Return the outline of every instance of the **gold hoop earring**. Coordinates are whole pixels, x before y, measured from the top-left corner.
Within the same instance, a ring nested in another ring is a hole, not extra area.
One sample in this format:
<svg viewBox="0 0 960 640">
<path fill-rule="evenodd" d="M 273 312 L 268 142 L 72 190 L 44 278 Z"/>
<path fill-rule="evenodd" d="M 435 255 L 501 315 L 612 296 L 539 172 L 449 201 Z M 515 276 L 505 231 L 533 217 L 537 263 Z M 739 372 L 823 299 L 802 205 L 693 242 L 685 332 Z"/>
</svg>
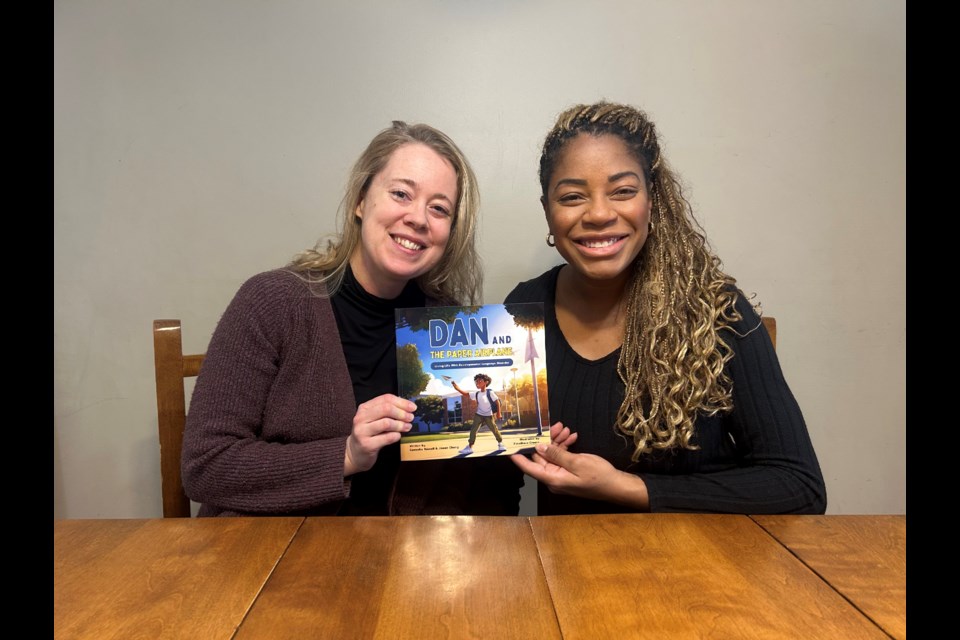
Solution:
<svg viewBox="0 0 960 640">
<path fill-rule="evenodd" d="M 555 247 L 556 246 L 554 234 L 550 233 L 548 233 L 546 237 L 546 244 L 551 247 Z"/>
</svg>

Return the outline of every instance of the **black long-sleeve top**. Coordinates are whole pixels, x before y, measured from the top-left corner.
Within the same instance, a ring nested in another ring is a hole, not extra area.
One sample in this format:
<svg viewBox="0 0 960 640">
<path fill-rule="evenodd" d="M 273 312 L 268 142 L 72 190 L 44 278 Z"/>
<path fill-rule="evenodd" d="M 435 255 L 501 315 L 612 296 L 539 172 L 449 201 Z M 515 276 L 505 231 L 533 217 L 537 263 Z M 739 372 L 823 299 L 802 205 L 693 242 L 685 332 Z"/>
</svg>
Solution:
<svg viewBox="0 0 960 640">
<path fill-rule="evenodd" d="M 652 512 L 704 512 L 770 514 L 823 514 L 826 507 L 826 492 L 821 470 L 799 407 L 786 382 L 767 332 L 758 328 L 760 319 L 742 293 L 735 304 L 742 318 L 734 327 L 739 336 L 727 330 L 721 333 L 735 354 L 725 367 L 733 382 L 733 411 L 712 417 L 700 416 L 696 421 L 693 442 L 701 447 L 697 450 L 678 449 L 647 454 L 632 463 L 633 442 L 615 430 L 616 415 L 624 397 L 624 386 L 616 371 L 620 349 L 596 361 L 585 360 L 570 347 L 558 325 L 555 309 L 555 291 L 560 265 L 532 280 L 518 284 L 506 298 L 505 303 L 544 301 L 550 421 L 560 421 L 578 434 L 578 439 L 570 448 L 571 452 L 599 454 L 617 468 L 637 475 L 645 481 Z M 538 514 L 543 515 L 575 513 L 606 513 L 630 511 L 616 504 L 551 493 L 543 483 L 538 488 Z"/>
</svg>

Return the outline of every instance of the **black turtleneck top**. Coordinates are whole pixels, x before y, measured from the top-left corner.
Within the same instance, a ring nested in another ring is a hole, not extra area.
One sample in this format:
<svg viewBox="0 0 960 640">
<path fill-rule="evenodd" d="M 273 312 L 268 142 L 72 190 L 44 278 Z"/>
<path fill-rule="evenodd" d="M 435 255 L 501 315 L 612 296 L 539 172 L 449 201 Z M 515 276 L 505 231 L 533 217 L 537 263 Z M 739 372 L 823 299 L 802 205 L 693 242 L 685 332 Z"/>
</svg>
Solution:
<svg viewBox="0 0 960 640">
<path fill-rule="evenodd" d="M 385 299 L 372 295 L 363 289 L 348 266 L 341 286 L 331 299 L 345 357 L 352 382 L 357 406 L 383 394 L 396 394 L 398 390 L 394 309 L 425 306 L 426 296 L 412 279 L 397 298 Z M 388 514 L 389 494 L 400 463 L 398 443 L 382 448 L 375 465 L 368 471 L 356 474 L 351 479 L 351 495 L 340 510 L 340 515 L 384 515 Z"/>
</svg>

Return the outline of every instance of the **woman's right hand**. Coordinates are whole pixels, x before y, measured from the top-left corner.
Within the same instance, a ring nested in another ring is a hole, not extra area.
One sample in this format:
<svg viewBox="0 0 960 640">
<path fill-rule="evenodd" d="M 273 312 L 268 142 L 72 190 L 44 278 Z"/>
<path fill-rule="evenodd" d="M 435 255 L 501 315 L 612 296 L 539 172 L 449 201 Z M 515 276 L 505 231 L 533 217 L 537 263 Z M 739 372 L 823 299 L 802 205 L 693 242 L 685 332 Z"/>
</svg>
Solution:
<svg viewBox="0 0 960 640">
<path fill-rule="evenodd" d="M 344 464 L 344 477 L 359 472 L 369 470 L 375 463 L 381 448 L 399 441 L 402 433 L 408 432 L 412 428 L 413 413 L 416 409 L 415 403 L 392 394 L 384 394 L 359 405 L 353 420 L 352 433 L 347 437 Z"/>
</svg>

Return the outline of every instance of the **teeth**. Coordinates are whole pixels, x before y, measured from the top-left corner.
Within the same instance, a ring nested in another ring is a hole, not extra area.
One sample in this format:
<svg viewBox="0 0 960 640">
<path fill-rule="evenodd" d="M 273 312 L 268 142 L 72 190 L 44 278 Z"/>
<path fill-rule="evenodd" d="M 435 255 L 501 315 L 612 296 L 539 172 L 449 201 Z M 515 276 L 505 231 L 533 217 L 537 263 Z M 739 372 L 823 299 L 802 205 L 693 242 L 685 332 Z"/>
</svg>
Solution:
<svg viewBox="0 0 960 640">
<path fill-rule="evenodd" d="M 401 246 L 408 249 L 413 250 L 420 250 L 424 248 L 421 245 L 413 242 L 407 239 L 399 237 L 393 237 L 394 241 Z"/>
<path fill-rule="evenodd" d="M 589 248 L 601 248 L 610 246 L 616 243 L 620 238 L 609 238 L 609 239 L 597 241 L 583 241 L 580 243 Z"/>
</svg>

